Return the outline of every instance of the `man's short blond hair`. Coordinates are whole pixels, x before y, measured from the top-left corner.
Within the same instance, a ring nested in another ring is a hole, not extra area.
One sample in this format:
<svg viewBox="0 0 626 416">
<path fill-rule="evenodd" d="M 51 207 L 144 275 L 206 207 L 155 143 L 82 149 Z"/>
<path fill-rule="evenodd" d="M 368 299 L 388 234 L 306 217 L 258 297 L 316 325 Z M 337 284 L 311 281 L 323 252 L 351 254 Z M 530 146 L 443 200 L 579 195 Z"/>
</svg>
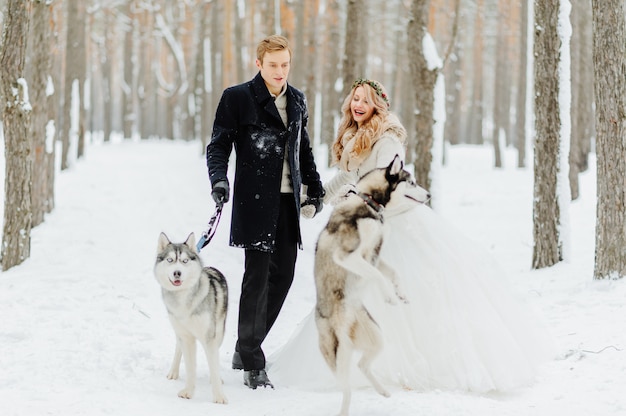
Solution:
<svg viewBox="0 0 626 416">
<path fill-rule="evenodd" d="M 290 57 L 290 61 L 292 56 L 292 50 L 290 49 L 288 39 L 283 36 L 275 34 L 267 37 L 260 42 L 257 47 L 257 58 L 262 65 L 263 59 L 267 52 L 273 52 L 280 51 L 286 49 L 289 51 Z"/>
</svg>

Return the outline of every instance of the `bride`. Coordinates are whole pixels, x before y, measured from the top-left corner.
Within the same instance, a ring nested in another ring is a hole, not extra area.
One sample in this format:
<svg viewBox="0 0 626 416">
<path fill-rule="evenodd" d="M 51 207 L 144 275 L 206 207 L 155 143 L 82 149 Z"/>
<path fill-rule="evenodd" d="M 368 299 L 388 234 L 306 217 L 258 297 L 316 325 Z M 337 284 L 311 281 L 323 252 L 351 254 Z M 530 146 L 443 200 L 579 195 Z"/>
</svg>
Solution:
<svg viewBox="0 0 626 416">
<path fill-rule="evenodd" d="M 390 305 L 379 299 L 373 291 L 366 296 L 365 305 L 383 332 L 384 349 L 371 367 L 382 382 L 402 388 L 421 391 L 436 389 L 480 392 L 512 390 L 532 383 L 539 365 L 553 357 L 554 352 L 551 338 L 531 318 L 530 311 L 504 286 L 505 275 L 489 255 L 451 226 L 428 207 L 406 198 L 394 198 L 386 207 L 384 216 L 389 232 L 381 251 L 381 257 L 397 271 L 400 287 L 409 300 L 408 304 Z M 395 115 L 389 112 L 389 100 L 382 85 L 375 80 L 359 79 L 354 84 L 342 107 L 343 115 L 333 147 L 333 155 L 340 168 L 339 173 L 325 185 L 327 202 L 341 198 L 348 187 L 372 169 L 387 166 L 396 154 L 404 155 L 406 132 Z M 286 386 L 299 386 L 307 388 L 322 388 L 335 385 L 335 379 L 319 351 L 317 330 L 313 310 L 299 326 L 290 340 L 268 360 L 274 379 Z M 362 386 L 369 385 L 360 372 L 352 371 L 353 383 Z"/>
</svg>

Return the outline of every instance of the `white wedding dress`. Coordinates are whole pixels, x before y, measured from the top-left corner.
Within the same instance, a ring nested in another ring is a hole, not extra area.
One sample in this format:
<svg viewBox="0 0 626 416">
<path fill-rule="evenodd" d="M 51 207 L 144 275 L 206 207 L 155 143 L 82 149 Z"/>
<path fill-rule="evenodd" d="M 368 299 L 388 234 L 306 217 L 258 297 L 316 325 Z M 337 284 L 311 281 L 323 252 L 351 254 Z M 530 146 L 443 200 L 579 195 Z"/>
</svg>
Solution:
<svg viewBox="0 0 626 416">
<path fill-rule="evenodd" d="M 381 253 L 382 258 L 396 269 L 401 289 L 409 300 L 408 304 L 389 305 L 370 292 L 365 299 L 366 307 L 382 329 L 385 347 L 373 364 L 373 371 L 384 384 L 420 391 L 436 389 L 478 392 L 507 391 L 531 384 L 541 363 L 555 357 L 554 345 L 545 328 L 538 326 L 529 308 L 506 288 L 506 277 L 488 253 L 447 223 L 426 205 L 405 205 L 386 210 L 385 223 L 390 228 Z M 326 389 L 336 387 L 335 379 L 319 351 L 317 330 L 313 310 L 298 327 L 290 340 L 267 360 L 273 382 L 283 386 L 310 389 Z M 351 370 L 351 379 L 354 386 L 368 386 L 367 381 L 355 365 Z M 361 355 L 357 351 L 354 361 Z"/>
</svg>

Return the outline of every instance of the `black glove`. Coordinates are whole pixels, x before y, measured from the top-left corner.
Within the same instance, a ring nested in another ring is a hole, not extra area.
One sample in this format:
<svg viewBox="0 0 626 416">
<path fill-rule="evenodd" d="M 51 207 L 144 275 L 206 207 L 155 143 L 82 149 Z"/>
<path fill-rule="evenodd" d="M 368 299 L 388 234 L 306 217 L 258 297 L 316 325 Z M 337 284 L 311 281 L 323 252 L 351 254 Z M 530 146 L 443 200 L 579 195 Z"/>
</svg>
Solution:
<svg viewBox="0 0 626 416">
<path fill-rule="evenodd" d="M 323 198 L 312 198 L 308 197 L 301 205 L 301 215 L 306 218 L 313 218 L 317 214 L 323 209 Z"/>
<path fill-rule="evenodd" d="M 229 186 L 228 181 L 222 180 L 217 182 L 216 182 L 212 189 L 211 195 L 216 204 L 221 208 L 229 199 Z"/>
</svg>

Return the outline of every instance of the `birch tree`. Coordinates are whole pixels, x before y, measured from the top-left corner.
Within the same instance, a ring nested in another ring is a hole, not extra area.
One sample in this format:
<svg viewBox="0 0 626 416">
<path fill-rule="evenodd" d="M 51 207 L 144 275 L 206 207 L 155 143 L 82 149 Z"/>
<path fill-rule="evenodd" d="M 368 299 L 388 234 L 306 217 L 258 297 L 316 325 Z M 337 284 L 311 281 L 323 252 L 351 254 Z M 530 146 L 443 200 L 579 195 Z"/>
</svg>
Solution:
<svg viewBox="0 0 626 416">
<path fill-rule="evenodd" d="M 624 0 L 593 0 L 593 56 L 595 71 L 596 129 L 597 165 L 597 211 L 594 279 L 621 278 L 626 275 L 626 190 L 625 186 L 626 170 L 626 82 L 626 29 Z"/>
<path fill-rule="evenodd" d="M 2 246 L 0 252 L 3 271 L 20 264 L 30 256 L 30 248 L 32 220 L 31 195 L 32 175 L 32 144 L 29 137 L 31 110 L 24 68 L 26 57 L 26 50 L 30 20 L 30 0 L 9 0 L 5 10 L 2 49 L 0 56 L 0 80 L 2 88 L 3 118 L 5 145 L 5 191 L 4 220 Z"/>
</svg>

